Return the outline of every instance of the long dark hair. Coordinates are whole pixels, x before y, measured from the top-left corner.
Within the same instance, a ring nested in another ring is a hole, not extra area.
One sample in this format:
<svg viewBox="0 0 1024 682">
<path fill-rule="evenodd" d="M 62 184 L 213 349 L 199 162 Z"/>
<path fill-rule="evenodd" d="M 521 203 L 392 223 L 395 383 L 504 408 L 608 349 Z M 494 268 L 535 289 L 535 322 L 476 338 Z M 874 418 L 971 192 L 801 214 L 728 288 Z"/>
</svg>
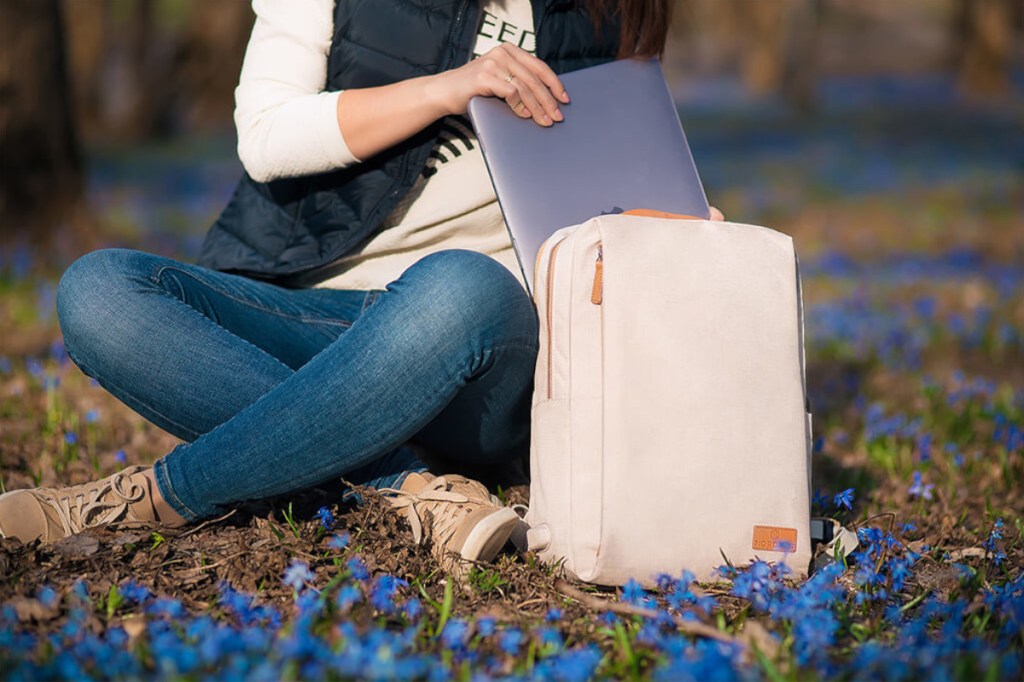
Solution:
<svg viewBox="0 0 1024 682">
<path fill-rule="evenodd" d="M 664 50 L 671 14 L 672 0 L 585 0 L 587 8 L 594 18 L 596 25 L 600 25 L 603 21 L 617 17 L 621 25 L 619 57 L 639 56 L 644 57 L 660 56 Z"/>
</svg>

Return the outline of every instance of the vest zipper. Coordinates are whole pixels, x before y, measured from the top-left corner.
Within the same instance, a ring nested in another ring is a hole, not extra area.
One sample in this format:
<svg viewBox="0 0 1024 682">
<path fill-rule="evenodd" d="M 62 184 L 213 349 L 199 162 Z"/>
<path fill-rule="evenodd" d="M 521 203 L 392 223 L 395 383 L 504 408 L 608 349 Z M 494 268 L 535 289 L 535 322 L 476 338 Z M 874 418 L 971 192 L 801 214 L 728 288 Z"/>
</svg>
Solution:
<svg viewBox="0 0 1024 682">
<path fill-rule="evenodd" d="M 458 9 L 451 28 L 449 36 L 449 59 L 446 67 L 450 67 L 456 63 L 457 56 L 456 51 L 456 37 L 463 22 L 466 11 L 469 4 L 469 0 L 463 0 Z"/>
<path fill-rule="evenodd" d="M 552 344 L 553 333 L 552 335 L 553 315 L 552 307 L 553 297 L 553 282 L 554 270 L 557 253 L 565 239 L 564 237 L 552 247 L 547 267 L 546 294 L 547 350 L 547 398 L 551 399 L 553 394 L 552 390 L 553 376 L 552 359 L 553 355 Z"/>
<path fill-rule="evenodd" d="M 591 302 L 596 305 L 601 305 L 603 298 L 603 246 L 601 242 L 598 242 L 598 252 L 595 267 L 591 298 Z"/>
<path fill-rule="evenodd" d="M 542 6 L 534 28 L 535 46 L 535 51 L 539 54 L 540 38 L 540 30 L 547 13 L 547 5 L 545 2 Z"/>
</svg>

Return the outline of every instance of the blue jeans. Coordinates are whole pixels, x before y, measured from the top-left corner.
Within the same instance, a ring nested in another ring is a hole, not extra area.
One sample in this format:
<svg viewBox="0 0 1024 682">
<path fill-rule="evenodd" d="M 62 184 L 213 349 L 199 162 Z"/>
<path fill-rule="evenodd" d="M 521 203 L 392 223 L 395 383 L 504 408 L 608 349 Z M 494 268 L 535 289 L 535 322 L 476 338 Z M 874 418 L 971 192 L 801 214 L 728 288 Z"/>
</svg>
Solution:
<svg viewBox="0 0 1024 682">
<path fill-rule="evenodd" d="M 111 249 L 88 253 L 70 266 L 58 286 L 58 315 L 69 357 L 88 375 L 145 418 L 186 441 L 155 463 L 156 482 L 167 502 L 189 521 L 213 516 L 244 501 L 286 494 L 340 477 L 377 487 L 397 485 L 408 471 L 425 467 L 403 444 L 412 440 L 437 457 L 437 466 L 456 471 L 471 467 L 501 468 L 528 451 L 530 404 L 538 334 L 536 314 L 525 290 L 507 270 L 491 258 L 469 251 L 441 251 L 421 259 L 385 290 L 359 291 L 286 288 L 137 251 Z"/>
</svg>

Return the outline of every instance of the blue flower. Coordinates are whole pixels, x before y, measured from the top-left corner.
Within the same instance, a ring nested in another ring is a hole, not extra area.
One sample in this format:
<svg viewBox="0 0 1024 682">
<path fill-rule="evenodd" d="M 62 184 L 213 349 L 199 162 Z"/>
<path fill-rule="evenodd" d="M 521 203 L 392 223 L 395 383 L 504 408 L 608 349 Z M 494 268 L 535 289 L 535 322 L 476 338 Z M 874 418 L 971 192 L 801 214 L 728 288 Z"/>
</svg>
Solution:
<svg viewBox="0 0 1024 682">
<path fill-rule="evenodd" d="M 369 579 L 369 573 L 364 562 L 358 556 L 350 559 L 346 564 L 346 565 L 354 579 L 362 581 Z"/>
<path fill-rule="evenodd" d="M 778 589 L 775 583 L 772 566 L 761 560 L 755 560 L 744 570 L 737 572 L 733 579 L 733 586 L 730 593 L 735 596 L 750 600 L 758 610 L 767 610 L 773 593 Z"/>
<path fill-rule="evenodd" d="M 512 656 L 517 655 L 520 647 L 523 640 L 523 636 L 520 630 L 513 628 L 503 630 L 499 636 L 499 646 L 503 652 Z"/>
<path fill-rule="evenodd" d="M 220 584 L 220 596 L 219 603 L 238 617 L 239 621 L 245 623 L 251 622 L 254 618 L 254 609 L 252 609 L 253 598 L 249 596 L 236 591 L 226 582 Z"/>
<path fill-rule="evenodd" d="M 496 622 L 493 617 L 485 616 L 478 619 L 476 623 L 477 632 L 480 636 L 485 638 L 490 637 L 496 632 Z"/>
<path fill-rule="evenodd" d="M 932 444 L 932 435 L 925 433 L 917 437 L 917 445 L 920 461 L 925 462 L 931 460 Z"/>
<path fill-rule="evenodd" d="M 419 619 L 423 612 L 422 603 L 416 598 L 410 598 L 403 607 L 402 611 L 405 618 L 409 621 L 414 623 Z"/>
<path fill-rule="evenodd" d="M 567 682 L 585 682 L 593 678 L 602 657 L 601 652 L 593 645 L 576 649 L 566 650 L 544 660 L 537 666 L 536 677 L 540 679 L 549 679 Z"/>
<path fill-rule="evenodd" d="M 167 598 L 158 598 L 148 604 L 145 608 L 145 612 L 150 615 L 167 617 L 171 619 L 179 619 L 185 615 L 185 609 L 179 601 Z"/>
<path fill-rule="evenodd" d="M 49 608 L 56 606 L 59 600 L 57 592 L 50 586 L 46 585 L 40 589 L 37 595 L 37 599 L 45 606 Z"/>
<path fill-rule="evenodd" d="M 1004 521 L 999 517 L 994 523 L 993 527 L 987 539 L 981 544 L 987 553 L 995 555 L 998 552 L 997 541 L 1003 538 L 1002 530 L 1004 526 Z M 1001 563 L 1002 559 L 1000 559 L 997 564 Z"/>
<path fill-rule="evenodd" d="M 72 592 L 80 601 L 87 601 L 89 598 L 89 594 L 88 587 L 84 579 L 80 578 L 72 584 Z"/>
<path fill-rule="evenodd" d="M 908 559 L 894 558 L 889 563 L 889 572 L 892 590 L 898 592 L 902 590 L 905 583 L 911 574 L 910 568 L 912 564 Z"/>
<path fill-rule="evenodd" d="M 75 445 L 78 441 L 78 437 L 76 433 L 72 432 L 67 432 L 64 436 L 64 440 L 66 444 L 71 445 Z"/>
<path fill-rule="evenodd" d="M 349 544 L 350 540 L 350 534 L 346 531 L 333 534 L 327 541 L 328 546 L 338 551 L 344 550 Z"/>
<path fill-rule="evenodd" d="M 321 525 L 324 529 L 329 531 L 332 530 L 335 524 L 335 519 L 330 509 L 323 505 L 316 513 L 315 517 L 320 521 Z"/>
<path fill-rule="evenodd" d="M 294 559 L 286 569 L 282 578 L 282 582 L 296 591 L 302 590 L 306 583 L 313 580 L 315 576 L 310 570 L 307 563 Z"/>
<path fill-rule="evenodd" d="M 38 380 L 42 380 L 44 373 L 43 365 L 35 358 L 29 358 L 26 362 L 26 368 L 29 373 Z"/>
<path fill-rule="evenodd" d="M 812 506 L 817 508 L 824 509 L 828 505 L 829 499 L 827 494 L 823 491 L 819 489 L 814 492 L 812 499 Z"/>
<path fill-rule="evenodd" d="M 99 410 L 95 409 L 89 409 L 85 414 L 85 422 L 90 424 L 95 423 L 99 420 L 100 415 Z"/>
<path fill-rule="evenodd" d="M 556 628 L 545 626 L 538 629 L 536 632 L 542 646 L 550 647 L 556 649 L 561 649 L 564 645 L 564 641 L 560 631 Z"/>
<path fill-rule="evenodd" d="M 382 574 L 375 579 L 370 595 L 370 602 L 376 610 L 386 613 L 392 613 L 397 609 L 394 600 L 398 592 L 399 587 L 409 586 L 407 582 L 389 574 Z"/>
<path fill-rule="evenodd" d="M 464 651 L 469 634 L 469 625 L 465 620 L 457 619 L 452 619 L 446 623 L 441 633 L 440 638 L 442 646 L 453 651 Z"/>
<path fill-rule="evenodd" d="M 115 460 L 118 464 L 123 465 L 126 463 L 126 454 L 123 449 L 119 449 L 115 454 Z"/>
<path fill-rule="evenodd" d="M 349 583 L 345 583 L 339 590 L 335 598 L 335 602 L 339 610 L 346 611 L 361 600 L 363 595 L 358 586 Z"/>
<path fill-rule="evenodd" d="M 1002 530 L 1005 524 L 1002 518 L 997 518 L 993 525 L 993 529 L 990 535 L 993 539 L 1003 539 Z"/>
<path fill-rule="evenodd" d="M 631 577 L 622 587 L 622 601 L 632 605 L 641 606 L 643 605 L 646 593 L 640 583 Z"/>
<path fill-rule="evenodd" d="M 833 501 L 837 509 L 844 507 L 849 510 L 852 510 L 852 505 L 854 498 L 854 488 L 848 488 L 834 496 Z"/>
<path fill-rule="evenodd" d="M 61 364 L 65 364 L 68 358 L 65 346 L 62 339 L 55 339 L 50 346 L 50 358 Z"/>
<path fill-rule="evenodd" d="M 152 592 L 146 587 L 137 583 L 131 579 L 123 583 L 119 586 L 118 591 L 125 600 L 139 604 L 149 601 L 153 596 Z"/>
<path fill-rule="evenodd" d="M 922 475 L 920 471 L 915 471 L 913 474 L 913 481 L 911 486 L 908 490 L 908 494 L 912 497 L 920 497 L 925 500 L 931 500 L 933 496 L 932 491 L 934 484 L 924 484 Z"/>
</svg>

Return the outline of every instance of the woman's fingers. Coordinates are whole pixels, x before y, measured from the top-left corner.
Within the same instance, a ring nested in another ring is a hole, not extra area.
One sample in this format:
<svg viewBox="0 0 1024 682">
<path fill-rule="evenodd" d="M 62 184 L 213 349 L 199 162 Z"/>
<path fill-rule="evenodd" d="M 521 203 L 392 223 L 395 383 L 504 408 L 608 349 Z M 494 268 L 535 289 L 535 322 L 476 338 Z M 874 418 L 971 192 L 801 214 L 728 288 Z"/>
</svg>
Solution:
<svg viewBox="0 0 1024 682">
<path fill-rule="evenodd" d="M 556 74 L 541 60 L 520 48 L 505 43 L 492 49 L 484 55 L 457 69 L 439 74 L 435 78 L 436 87 L 434 91 L 441 107 L 449 114 L 464 114 L 469 100 L 476 95 L 495 96 L 505 100 L 509 107 L 520 117 L 533 119 L 544 127 L 564 119 L 558 103 L 569 103 L 569 98 Z"/>
<path fill-rule="evenodd" d="M 530 116 L 539 124 L 543 126 L 551 126 L 555 120 L 562 120 L 562 113 L 557 110 L 557 106 L 552 107 L 550 103 L 545 101 L 544 94 L 539 92 L 536 86 L 537 81 L 527 74 L 513 72 L 512 84 L 516 87 L 516 94 L 506 100 L 511 108 L 519 115 L 524 117 Z M 551 95 L 547 92 L 547 99 L 553 102 Z"/>
<path fill-rule="evenodd" d="M 505 45 L 506 51 L 515 59 L 527 67 L 546 89 L 545 92 L 551 95 L 563 103 L 569 103 L 569 99 L 564 87 L 557 75 L 546 63 L 528 52 L 513 45 Z"/>
<path fill-rule="evenodd" d="M 564 119 L 555 96 L 567 102 L 568 98 L 560 81 L 551 69 L 541 60 L 522 49 L 506 44 L 493 49 L 484 58 L 490 58 L 498 68 L 498 75 L 502 82 L 502 88 L 509 94 L 495 93 L 503 97 L 515 113 L 524 118 L 531 117 L 541 126 L 549 126 Z"/>
<path fill-rule="evenodd" d="M 564 88 L 554 72 L 542 60 L 515 46 L 507 45 L 504 50 L 511 58 L 508 63 L 509 71 L 517 88 L 520 99 L 538 124 L 548 126 L 564 119 L 555 96 L 562 98 L 566 97 Z"/>
</svg>

